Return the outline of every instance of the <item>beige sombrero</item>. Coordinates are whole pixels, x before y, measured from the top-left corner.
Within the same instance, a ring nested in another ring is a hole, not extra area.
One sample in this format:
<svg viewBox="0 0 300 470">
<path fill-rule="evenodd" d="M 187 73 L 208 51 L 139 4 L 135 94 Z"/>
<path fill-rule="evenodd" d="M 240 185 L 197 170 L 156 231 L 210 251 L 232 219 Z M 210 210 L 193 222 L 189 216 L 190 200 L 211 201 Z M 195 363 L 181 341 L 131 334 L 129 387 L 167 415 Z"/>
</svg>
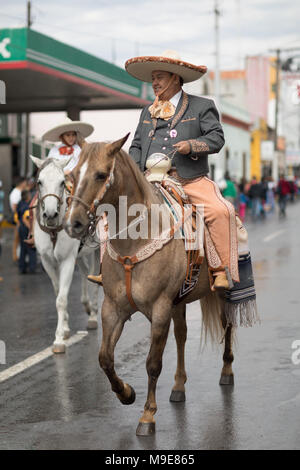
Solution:
<svg viewBox="0 0 300 470">
<path fill-rule="evenodd" d="M 83 138 L 87 137 L 94 131 L 94 127 L 87 123 L 79 121 L 73 121 L 67 117 L 64 122 L 60 125 L 56 126 L 43 134 L 42 139 L 44 141 L 46 140 L 52 142 L 56 142 L 60 140 L 60 137 L 63 133 L 72 131 L 76 132 L 80 132 Z"/>
<path fill-rule="evenodd" d="M 178 54 L 174 51 L 166 51 L 160 56 L 145 56 L 137 57 L 127 60 L 125 64 L 125 68 L 128 73 L 138 79 L 145 82 L 152 82 L 152 72 L 156 70 L 162 70 L 177 74 L 182 78 L 184 83 L 192 82 L 202 77 L 207 72 L 207 67 L 203 65 L 197 66 L 181 60 Z"/>
</svg>

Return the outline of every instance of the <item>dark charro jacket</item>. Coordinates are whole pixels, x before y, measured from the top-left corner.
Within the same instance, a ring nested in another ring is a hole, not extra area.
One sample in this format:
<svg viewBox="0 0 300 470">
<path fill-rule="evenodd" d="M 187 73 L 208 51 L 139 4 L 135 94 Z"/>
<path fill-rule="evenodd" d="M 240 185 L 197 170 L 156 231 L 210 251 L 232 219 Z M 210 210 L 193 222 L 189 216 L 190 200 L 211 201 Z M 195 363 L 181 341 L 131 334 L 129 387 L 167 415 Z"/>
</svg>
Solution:
<svg viewBox="0 0 300 470">
<path fill-rule="evenodd" d="M 182 141 L 189 141 L 190 145 L 191 151 L 188 155 L 183 155 L 178 152 L 175 153 L 172 163 L 172 166 L 176 167 L 178 173 L 182 178 L 192 179 L 198 176 L 205 175 L 209 172 L 208 163 L 208 155 L 216 153 L 220 151 L 224 144 L 224 134 L 219 119 L 219 115 L 217 110 L 213 101 L 209 99 L 187 94 L 183 92 L 176 109 L 175 115 L 167 121 L 160 119 L 151 119 L 148 106 L 143 109 L 129 152 L 129 153 L 144 172 L 147 158 L 153 153 L 157 152 L 166 154 L 170 154 L 174 149 L 173 144 Z"/>
</svg>

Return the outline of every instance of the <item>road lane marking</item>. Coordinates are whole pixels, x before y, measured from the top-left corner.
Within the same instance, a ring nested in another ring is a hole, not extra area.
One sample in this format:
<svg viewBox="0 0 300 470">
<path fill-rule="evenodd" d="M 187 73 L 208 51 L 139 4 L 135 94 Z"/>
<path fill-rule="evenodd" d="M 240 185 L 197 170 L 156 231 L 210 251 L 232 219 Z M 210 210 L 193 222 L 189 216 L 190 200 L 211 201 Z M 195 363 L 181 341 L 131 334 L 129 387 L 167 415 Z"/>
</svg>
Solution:
<svg viewBox="0 0 300 470">
<path fill-rule="evenodd" d="M 273 233 L 272 234 L 268 236 L 263 239 L 263 242 L 268 242 L 285 232 L 287 231 L 284 229 L 282 229 L 278 231 Z"/>
<path fill-rule="evenodd" d="M 0 383 L 12 377 L 46 359 L 54 355 L 52 351 L 53 345 L 43 350 L 12 366 L 0 373 Z M 65 341 L 66 348 L 80 341 L 89 334 L 85 331 L 79 331 L 74 335 L 69 338 Z"/>
</svg>

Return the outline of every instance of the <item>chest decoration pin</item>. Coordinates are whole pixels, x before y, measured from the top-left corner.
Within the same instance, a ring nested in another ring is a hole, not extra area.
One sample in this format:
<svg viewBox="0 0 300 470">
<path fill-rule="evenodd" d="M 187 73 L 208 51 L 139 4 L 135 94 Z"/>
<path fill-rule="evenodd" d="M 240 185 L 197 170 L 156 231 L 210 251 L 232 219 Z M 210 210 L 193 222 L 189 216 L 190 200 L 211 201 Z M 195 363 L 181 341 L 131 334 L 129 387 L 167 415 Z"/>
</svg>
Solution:
<svg viewBox="0 0 300 470">
<path fill-rule="evenodd" d="M 177 135 L 177 131 L 174 129 L 173 128 L 170 132 L 170 136 L 171 138 L 175 138 Z"/>
<path fill-rule="evenodd" d="M 154 130 L 153 129 L 149 132 L 148 136 L 151 138 L 152 138 L 154 134 Z"/>
</svg>

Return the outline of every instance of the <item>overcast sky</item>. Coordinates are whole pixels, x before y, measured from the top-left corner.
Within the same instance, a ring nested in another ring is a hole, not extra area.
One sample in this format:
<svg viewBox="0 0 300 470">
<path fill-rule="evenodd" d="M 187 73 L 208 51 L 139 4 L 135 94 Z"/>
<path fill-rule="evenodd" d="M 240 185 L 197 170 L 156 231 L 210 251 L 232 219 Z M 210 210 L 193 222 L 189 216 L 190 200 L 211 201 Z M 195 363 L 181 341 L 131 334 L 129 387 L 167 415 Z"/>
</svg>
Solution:
<svg viewBox="0 0 300 470">
<path fill-rule="evenodd" d="M 200 65 L 206 65 L 210 71 L 215 68 L 215 17 L 214 12 L 215 0 L 32 0 L 32 11 L 33 29 L 88 52 L 123 67 L 126 60 L 137 55 L 159 55 L 166 49 L 176 50 L 182 59 Z M 298 54 L 300 55 L 300 0 L 219 0 L 220 18 L 220 65 L 222 69 L 232 69 L 243 68 L 243 60 L 246 55 L 269 54 L 272 48 L 290 48 L 299 46 Z M 95 128 L 92 140 L 103 140 L 103 134 L 108 141 L 119 137 L 129 131 L 133 134 L 137 124 L 140 111 L 130 110 L 124 115 L 125 111 L 111 111 L 103 112 L 93 111 L 81 113 L 81 119 L 92 123 Z M 0 5 L 0 28 L 22 27 L 26 25 L 26 0 L 1 0 Z M 62 121 L 65 113 L 42 113 L 31 115 L 31 132 L 38 137 L 51 127 Z"/>
<path fill-rule="evenodd" d="M 215 61 L 214 6 L 216 0 L 32 0 L 32 28 L 109 61 L 113 61 L 122 67 L 128 58 L 138 55 L 158 55 L 167 49 L 176 50 L 184 60 L 206 65 L 210 70 L 214 68 Z M 220 18 L 220 56 L 221 68 L 226 69 L 242 68 L 245 55 L 268 54 L 271 48 L 300 47 L 300 0 L 219 0 Z M 3 0 L 0 4 L 0 28 L 11 27 L 23 27 L 26 23 L 26 0 Z"/>
</svg>

